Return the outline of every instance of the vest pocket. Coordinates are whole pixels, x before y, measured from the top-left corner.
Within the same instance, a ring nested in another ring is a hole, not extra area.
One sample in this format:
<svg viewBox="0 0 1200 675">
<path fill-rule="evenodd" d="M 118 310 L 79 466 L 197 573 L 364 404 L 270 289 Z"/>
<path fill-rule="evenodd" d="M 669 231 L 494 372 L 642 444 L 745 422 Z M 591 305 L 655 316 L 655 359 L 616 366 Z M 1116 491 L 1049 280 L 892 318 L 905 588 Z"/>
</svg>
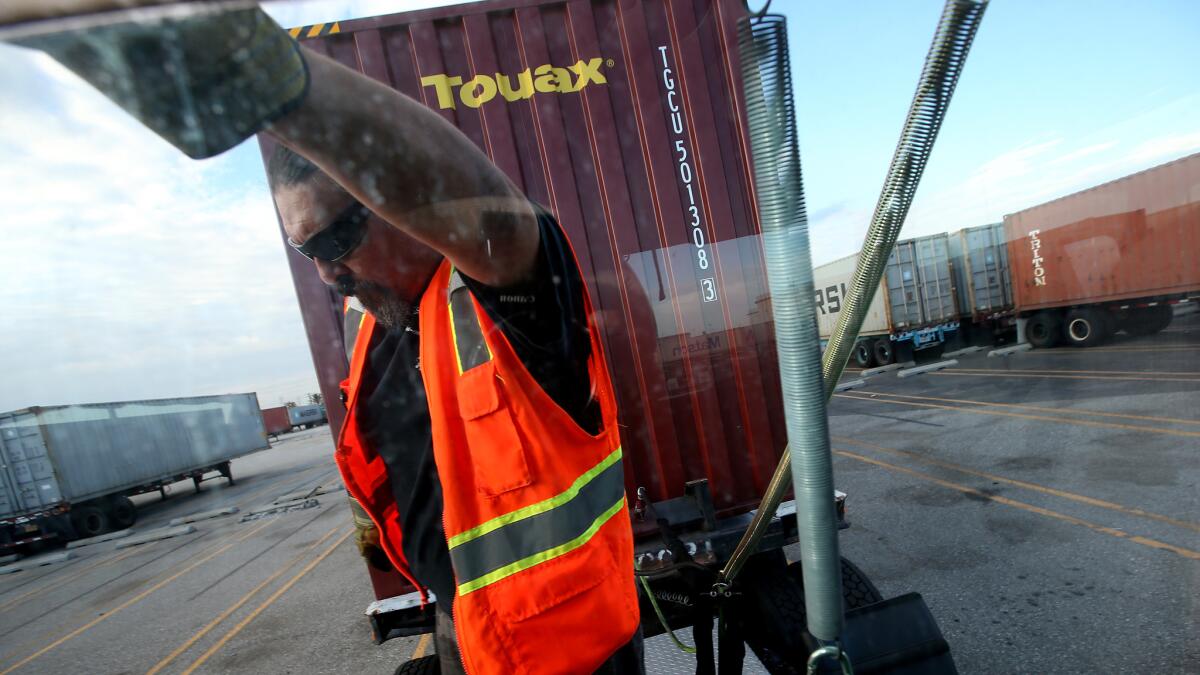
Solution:
<svg viewBox="0 0 1200 675">
<path fill-rule="evenodd" d="M 488 599 L 495 613 L 507 622 L 523 622 L 560 606 L 590 606 L 593 610 L 611 602 L 614 589 L 614 575 L 618 570 L 613 554 L 606 546 L 593 541 L 591 544 L 513 575 L 489 588 Z M 564 620 L 580 610 L 575 609 L 560 615 Z M 577 599 L 580 605 L 572 603 Z"/>
<path fill-rule="evenodd" d="M 489 361 L 465 371 L 459 378 L 457 393 L 460 414 L 462 418 L 477 490 L 487 496 L 494 496 L 530 485 L 532 481 L 524 447 L 519 436 L 510 410 L 504 405 L 493 362 Z"/>
</svg>

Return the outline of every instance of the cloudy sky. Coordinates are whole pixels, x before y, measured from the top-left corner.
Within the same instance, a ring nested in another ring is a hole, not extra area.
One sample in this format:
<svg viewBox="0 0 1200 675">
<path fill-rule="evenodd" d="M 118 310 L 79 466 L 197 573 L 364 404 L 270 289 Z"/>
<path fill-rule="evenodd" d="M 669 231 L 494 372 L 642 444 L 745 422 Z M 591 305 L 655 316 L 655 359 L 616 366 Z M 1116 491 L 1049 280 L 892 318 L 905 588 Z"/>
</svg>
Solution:
<svg viewBox="0 0 1200 675">
<path fill-rule="evenodd" d="M 256 391 L 264 408 L 316 391 L 315 379 L 256 144 L 247 143 L 217 159 L 188 161 L 45 57 L 0 44 L 0 305 L 0 411 L 34 405 Z M 1004 214 L 1200 150 L 1200 4 L 1186 1 L 1057 3 L 1010 0 L 989 8 L 904 232 L 924 234 L 998 221 Z M 875 202 L 941 5 L 937 2 L 777 3 L 772 9 L 789 13 L 805 181 L 817 263 L 856 251 Z M 267 8 L 285 27 L 385 13 L 441 3 L 373 2 L 274 3 Z"/>
</svg>

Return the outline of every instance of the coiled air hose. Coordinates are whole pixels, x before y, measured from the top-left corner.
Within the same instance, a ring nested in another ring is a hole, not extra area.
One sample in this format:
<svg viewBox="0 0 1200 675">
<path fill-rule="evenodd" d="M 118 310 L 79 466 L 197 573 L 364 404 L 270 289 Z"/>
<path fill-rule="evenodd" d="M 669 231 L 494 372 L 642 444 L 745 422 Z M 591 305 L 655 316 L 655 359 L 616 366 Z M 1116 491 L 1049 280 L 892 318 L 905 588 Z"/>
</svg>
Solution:
<svg viewBox="0 0 1200 675">
<path fill-rule="evenodd" d="M 905 218 L 988 0 L 947 0 L 864 242 L 840 317 L 822 358 L 816 326 L 811 263 L 802 187 L 784 18 L 776 15 L 753 15 L 739 21 L 739 39 L 750 141 L 780 363 L 789 442 L 751 524 L 721 572 L 717 585 L 727 588 L 758 545 L 789 486 L 793 472 L 798 478 L 795 495 L 809 632 L 820 641 L 833 642 L 840 636 L 843 620 L 832 472 L 825 405 L 842 373 Z"/>
</svg>

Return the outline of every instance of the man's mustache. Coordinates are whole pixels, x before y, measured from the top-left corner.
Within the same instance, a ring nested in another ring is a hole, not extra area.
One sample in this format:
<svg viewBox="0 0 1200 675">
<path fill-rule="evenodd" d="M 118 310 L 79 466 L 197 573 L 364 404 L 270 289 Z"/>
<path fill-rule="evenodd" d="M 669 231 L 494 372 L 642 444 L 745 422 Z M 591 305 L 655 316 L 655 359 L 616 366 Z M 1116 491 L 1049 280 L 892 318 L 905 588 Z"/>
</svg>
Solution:
<svg viewBox="0 0 1200 675">
<path fill-rule="evenodd" d="M 357 282 L 352 275 L 339 275 L 335 280 L 335 288 L 337 292 L 345 297 L 352 297 L 356 295 L 357 289 Z"/>
</svg>

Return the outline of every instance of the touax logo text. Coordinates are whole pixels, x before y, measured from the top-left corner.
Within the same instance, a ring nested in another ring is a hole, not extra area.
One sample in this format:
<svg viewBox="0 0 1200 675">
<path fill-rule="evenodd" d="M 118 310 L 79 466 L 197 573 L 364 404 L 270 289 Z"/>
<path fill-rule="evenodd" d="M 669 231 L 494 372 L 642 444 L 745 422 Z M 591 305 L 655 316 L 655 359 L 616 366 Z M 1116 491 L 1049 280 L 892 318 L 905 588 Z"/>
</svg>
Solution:
<svg viewBox="0 0 1200 675">
<path fill-rule="evenodd" d="M 477 108 L 499 95 L 509 102 L 530 98 L 535 92 L 548 93 L 566 93 L 579 91 L 590 84 L 607 84 L 606 77 L 599 71 L 605 61 L 597 57 L 589 60 L 580 60 L 568 67 L 557 67 L 547 64 L 523 71 L 514 76 L 497 73 L 493 75 L 479 74 L 464 83 L 462 77 L 442 74 L 423 77 L 421 83 L 423 87 L 434 87 L 439 109 L 456 108 L 455 89 L 461 102 L 468 107 Z"/>
</svg>

